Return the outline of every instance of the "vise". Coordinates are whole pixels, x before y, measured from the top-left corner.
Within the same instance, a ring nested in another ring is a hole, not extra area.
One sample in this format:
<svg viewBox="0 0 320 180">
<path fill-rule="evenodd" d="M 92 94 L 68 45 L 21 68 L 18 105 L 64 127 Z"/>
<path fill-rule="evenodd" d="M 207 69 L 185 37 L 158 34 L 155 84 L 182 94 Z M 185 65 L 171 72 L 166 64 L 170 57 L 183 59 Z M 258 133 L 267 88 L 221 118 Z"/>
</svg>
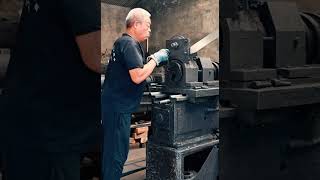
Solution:
<svg viewBox="0 0 320 180">
<path fill-rule="evenodd" d="M 217 81 L 219 73 L 219 64 L 216 62 L 212 62 L 210 58 L 198 57 L 196 53 L 190 54 L 190 40 L 181 36 L 176 36 L 171 39 L 166 41 L 166 46 L 170 51 L 170 60 L 165 70 L 165 92 L 172 93 L 179 93 L 188 95 L 190 97 L 204 97 L 217 95 L 218 91 L 219 81 Z"/>
<path fill-rule="evenodd" d="M 169 61 L 165 68 L 165 78 L 160 91 L 152 93 L 153 97 L 152 110 L 152 124 L 151 128 L 152 132 L 147 148 L 147 179 L 158 180 L 202 179 L 206 177 L 210 179 L 216 179 L 218 174 L 218 152 L 219 118 L 218 114 L 219 88 L 218 76 L 219 68 L 218 63 L 212 62 L 210 58 L 206 58 L 198 57 L 196 53 L 190 54 L 190 40 L 181 36 L 176 36 L 171 39 L 166 41 L 166 47 L 170 50 Z"/>
</svg>

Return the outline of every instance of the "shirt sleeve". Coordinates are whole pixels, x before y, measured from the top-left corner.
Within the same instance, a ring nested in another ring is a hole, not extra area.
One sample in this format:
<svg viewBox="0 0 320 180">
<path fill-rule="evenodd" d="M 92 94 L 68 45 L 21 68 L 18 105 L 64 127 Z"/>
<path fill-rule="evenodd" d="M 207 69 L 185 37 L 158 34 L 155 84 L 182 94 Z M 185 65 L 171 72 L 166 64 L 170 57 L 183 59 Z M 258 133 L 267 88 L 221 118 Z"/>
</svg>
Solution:
<svg viewBox="0 0 320 180">
<path fill-rule="evenodd" d="M 101 12 L 100 5 L 101 5 L 99 0 L 76 0 L 78 1 L 70 0 L 60 0 L 60 5 L 62 10 L 63 16 L 65 20 L 67 25 L 71 29 L 72 33 L 76 36 L 96 31 L 101 30 Z"/>
<path fill-rule="evenodd" d="M 127 42 L 129 43 L 126 43 L 123 49 L 123 57 L 124 63 L 128 70 L 130 70 L 136 68 L 142 68 L 143 66 L 143 58 L 138 45 L 137 44 L 132 42 Z"/>
</svg>

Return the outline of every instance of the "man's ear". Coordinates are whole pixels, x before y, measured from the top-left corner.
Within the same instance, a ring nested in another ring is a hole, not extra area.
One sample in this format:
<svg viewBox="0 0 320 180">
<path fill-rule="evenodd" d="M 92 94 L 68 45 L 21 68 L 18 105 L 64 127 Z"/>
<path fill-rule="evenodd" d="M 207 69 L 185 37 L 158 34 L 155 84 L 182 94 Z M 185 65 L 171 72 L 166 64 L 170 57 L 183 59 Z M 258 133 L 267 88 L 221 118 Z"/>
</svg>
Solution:
<svg viewBox="0 0 320 180">
<path fill-rule="evenodd" d="M 133 26 L 134 26 L 136 29 L 139 23 L 138 21 L 135 21 Z"/>
</svg>

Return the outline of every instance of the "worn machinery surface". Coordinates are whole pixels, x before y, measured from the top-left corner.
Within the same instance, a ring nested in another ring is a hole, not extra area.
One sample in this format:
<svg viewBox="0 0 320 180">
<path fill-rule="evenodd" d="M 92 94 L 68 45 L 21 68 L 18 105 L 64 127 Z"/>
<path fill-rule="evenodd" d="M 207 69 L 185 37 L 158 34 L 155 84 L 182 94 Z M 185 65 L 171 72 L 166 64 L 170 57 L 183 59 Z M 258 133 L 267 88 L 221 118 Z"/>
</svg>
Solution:
<svg viewBox="0 0 320 180">
<path fill-rule="evenodd" d="M 218 75 L 219 67 L 217 63 L 213 63 L 209 58 L 198 57 L 196 53 L 190 54 L 190 40 L 181 36 L 176 36 L 171 39 L 166 41 L 166 46 L 170 50 L 169 61 L 165 68 L 164 82 L 161 85 L 159 92 L 152 92 L 153 99 L 152 108 L 152 133 L 147 146 L 147 179 L 158 180 L 205 179 L 216 180 L 218 173 L 218 150 L 219 118 L 218 113 L 219 86 Z"/>
<path fill-rule="evenodd" d="M 220 63 L 221 67 L 220 86 L 220 102 L 222 106 L 220 114 L 226 114 L 220 117 L 220 130 L 221 134 L 220 147 L 220 180 L 239 179 L 288 179 L 292 180 L 299 179 L 319 179 L 320 159 L 320 50 L 320 15 L 316 13 L 300 12 L 295 2 L 282 1 L 236 0 L 221 1 L 220 34 Z"/>
</svg>

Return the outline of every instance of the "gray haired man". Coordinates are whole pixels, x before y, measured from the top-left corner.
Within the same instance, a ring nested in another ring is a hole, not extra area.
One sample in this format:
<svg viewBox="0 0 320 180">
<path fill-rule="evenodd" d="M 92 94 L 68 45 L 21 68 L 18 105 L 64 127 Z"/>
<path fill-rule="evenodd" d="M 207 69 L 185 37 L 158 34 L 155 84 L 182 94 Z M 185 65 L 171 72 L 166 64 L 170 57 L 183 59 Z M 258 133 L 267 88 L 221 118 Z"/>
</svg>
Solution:
<svg viewBox="0 0 320 180">
<path fill-rule="evenodd" d="M 140 43 L 145 40 L 150 36 L 151 29 L 150 28 L 151 24 L 150 13 L 142 8 L 135 8 L 130 11 L 127 16 L 126 21 L 127 32 L 114 43 L 114 45 L 107 69 L 105 82 L 104 83 L 101 102 L 102 102 L 102 117 L 104 133 L 103 152 L 103 167 L 102 171 L 103 175 L 103 180 L 119 180 L 122 174 L 123 166 L 127 158 L 129 147 L 131 113 L 137 109 L 140 103 L 146 83 L 145 80 L 152 72 L 156 66 L 163 62 L 168 61 L 168 50 L 163 49 L 148 57 L 149 61 L 147 64 L 143 64 L 143 60 L 145 59 L 145 55 Z"/>
</svg>

